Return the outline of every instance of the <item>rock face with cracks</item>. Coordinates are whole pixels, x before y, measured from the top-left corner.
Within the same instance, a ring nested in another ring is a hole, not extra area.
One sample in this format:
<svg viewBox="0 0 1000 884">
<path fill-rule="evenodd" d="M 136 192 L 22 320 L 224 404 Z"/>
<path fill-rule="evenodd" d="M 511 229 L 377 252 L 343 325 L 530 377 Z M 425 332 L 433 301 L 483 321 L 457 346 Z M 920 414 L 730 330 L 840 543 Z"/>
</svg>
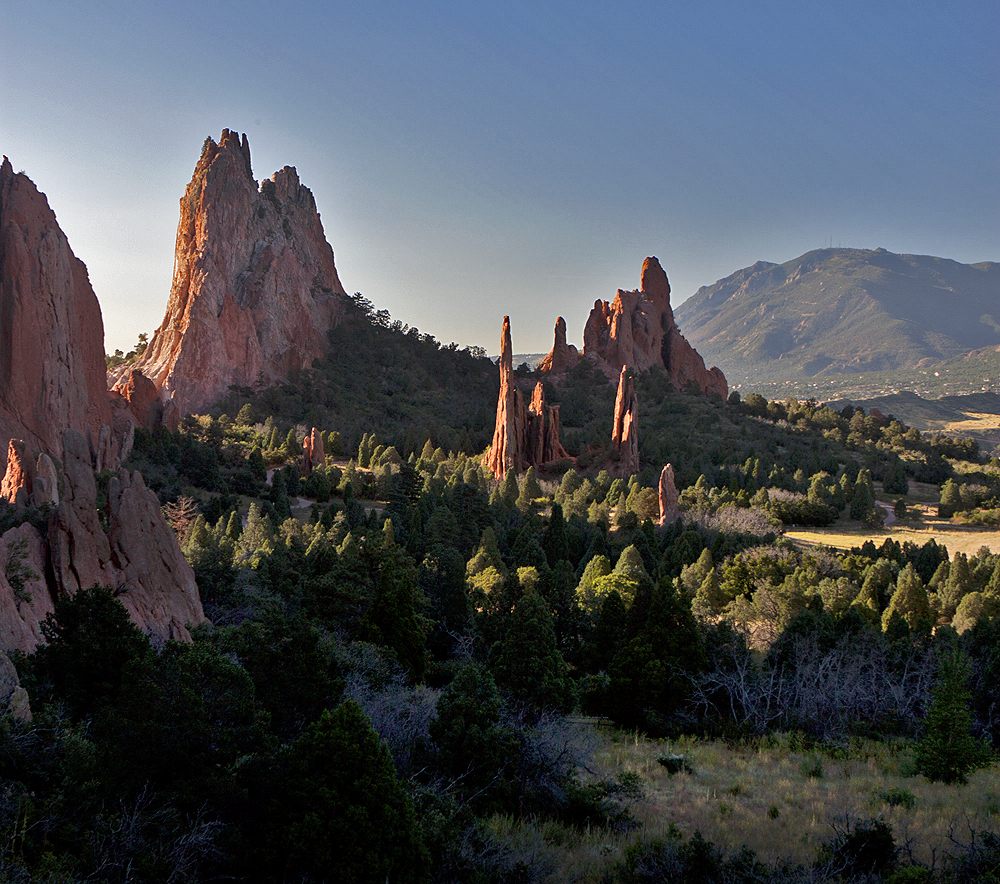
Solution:
<svg viewBox="0 0 1000 884">
<path fill-rule="evenodd" d="M 545 404 L 543 385 L 538 381 L 526 408 L 524 393 L 516 386 L 512 365 L 512 350 L 509 317 L 505 316 L 503 321 L 499 362 L 500 384 L 495 429 L 492 443 L 487 455 L 487 464 L 495 477 L 503 479 L 509 469 L 519 473 L 531 466 L 539 467 L 546 463 L 568 457 L 559 440 L 559 407 Z"/>
<path fill-rule="evenodd" d="M 17 437 L 44 451 L 58 451 L 62 429 L 73 428 L 96 442 L 102 425 L 111 425 L 111 413 L 105 385 L 104 338 L 102 315 L 84 264 L 75 257 L 45 197 L 24 173 L 15 173 L 6 156 L 0 164 L 0 446 Z"/>
<path fill-rule="evenodd" d="M 705 395 L 716 394 L 724 398 L 729 394 L 725 375 L 717 368 L 706 369 L 703 359 L 681 334 L 675 322 L 670 302 L 670 284 L 657 258 L 648 256 L 643 263 L 640 288 L 632 291 L 619 290 L 612 303 L 597 299 L 585 325 L 583 356 L 590 358 L 611 378 L 615 377 L 623 366 L 640 373 L 656 365 L 666 370 L 676 388 L 683 390 L 695 388 Z M 573 347 L 565 343 L 565 325 L 560 318 L 556 328 L 554 348 L 540 365 L 540 369 L 558 372 L 571 368 L 580 358 Z"/>
<path fill-rule="evenodd" d="M 180 205 L 172 285 L 165 316 L 136 368 L 153 381 L 161 399 L 171 399 L 180 415 L 205 409 L 233 385 L 256 388 L 285 379 L 294 371 L 308 366 L 328 348 L 327 334 L 342 315 L 344 293 L 311 191 L 300 184 L 296 169 L 286 166 L 258 186 L 252 174 L 248 141 L 227 129 L 217 143 L 209 137 Z"/>
<path fill-rule="evenodd" d="M 41 624 L 58 599 L 95 585 L 110 586 L 140 629 L 160 640 L 190 640 L 189 628 L 206 622 L 193 572 L 184 558 L 175 535 L 162 514 L 157 496 L 146 488 L 139 473 L 120 470 L 110 478 L 107 493 L 107 531 L 102 524 L 97 505 L 97 489 L 88 442 L 79 432 L 64 431 L 59 501 L 49 518 L 45 537 L 27 521 L 0 536 L 0 650 L 32 651 L 43 640 Z M 52 460 L 43 455 L 36 467 L 35 483 L 49 471 Z"/>
</svg>

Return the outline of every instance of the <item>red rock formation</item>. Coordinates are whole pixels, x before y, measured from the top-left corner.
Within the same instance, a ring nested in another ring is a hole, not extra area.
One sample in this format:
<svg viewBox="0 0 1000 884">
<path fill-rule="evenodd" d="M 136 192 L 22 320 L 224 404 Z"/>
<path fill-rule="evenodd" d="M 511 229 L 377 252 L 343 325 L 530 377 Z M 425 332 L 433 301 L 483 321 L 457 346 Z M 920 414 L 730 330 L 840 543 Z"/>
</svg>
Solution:
<svg viewBox="0 0 1000 884">
<path fill-rule="evenodd" d="M 99 519 L 96 504 L 96 485 L 85 438 L 73 431 L 65 431 L 64 442 L 62 500 L 49 521 L 47 542 L 53 584 L 50 588 L 51 597 L 68 596 L 95 585 L 111 586 L 140 629 L 161 639 L 191 639 L 186 627 L 206 622 L 193 573 L 182 554 L 175 535 L 162 514 L 157 497 L 145 487 L 140 474 L 121 471 L 110 479 L 108 492 L 109 530 L 105 535 Z"/>
<path fill-rule="evenodd" d="M 499 363 L 500 385 L 495 430 L 492 443 L 487 455 L 487 465 L 495 477 L 502 480 L 509 469 L 519 473 L 529 466 L 539 467 L 548 462 L 568 457 L 559 440 L 559 407 L 545 404 L 543 387 L 540 382 L 536 384 L 529 407 L 525 407 L 524 396 L 515 384 L 512 366 L 512 350 L 509 317 L 504 316 Z"/>
<path fill-rule="evenodd" d="M 20 438 L 43 450 L 59 451 L 61 431 L 69 426 L 96 440 L 102 424 L 111 424 L 111 413 L 106 394 L 103 325 L 99 304 L 92 290 L 85 265 L 75 257 L 45 197 L 23 173 L 15 174 L 6 156 L 0 165 L 0 446 L 12 438 Z"/>
<path fill-rule="evenodd" d="M 321 433 L 313 426 L 311 433 L 303 440 L 303 459 L 301 469 L 302 475 L 308 475 L 314 468 L 325 466 L 325 453 Z"/>
<path fill-rule="evenodd" d="M 30 653 L 44 640 L 40 625 L 54 608 L 52 595 L 46 582 L 46 547 L 42 535 L 29 523 L 24 523 L 0 535 L 0 648 Z"/>
<path fill-rule="evenodd" d="M 504 316 L 502 328 L 500 356 L 498 362 L 500 377 L 500 386 L 494 435 L 487 457 L 487 465 L 495 477 L 502 480 L 510 468 L 519 473 L 524 467 L 520 444 L 520 440 L 525 422 L 523 399 L 513 380 L 512 349 L 509 316 Z"/>
<path fill-rule="evenodd" d="M 151 431 L 162 421 L 163 406 L 154 383 L 139 370 L 130 369 L 126 377 L 112 387 L 113 392 L 124 399 L 136 425 Z"/>
<path fill-rule="evenodd" d="M 673 523 L 678 517 L 678 507 L 679 493 L 675 483 L 675 478 L 672 464 L 666 464 L 661 472 L 658 491 L 660 516 L 658 525 L 663 526 Z"/>
<path fill-rule="evenodd" d="M 232 386 L 259 387 L 287 377 L 327 351 L 327 331 L 340 319 L 344 293 L 311 191 L 300 184 L 295 168 L 285 167 L 258 186 L 252 175 L 247 139 L 224 129 L 218 145 L 209 137 L 181 203 L 172 286 L 165 317 L 136 367 L 153 381 L 162 399 L 171 396 L 180 414 L 204 409 Z"/>
<path fill-rule="evenodd" d="M 123 471 L 110 480 L 108 493 L 109 519 L 108 539 L 116 577 L 117 595 L 135 622 L 146 632 L 162 640 L 191 640 L 189 628 L 206 622 L 193 571 L 181 552 L 174 532 L 163 516 L 157 496 L 145 486 L 140 473 Z"/>
<path fill-rule="evenodd" d="M 717 394 L 725 398 L 728 394 L 728 386 L 722 371 L 714 367 L 708 371 L 701 356 L 690 345 L 677 328 L 670 303 L 670 287 L 665 273 L 655 257 L 647 257 L 643 265 L 640 290 L 631 291 L 619 290 L 613 302 L 598 300 L 588 318 L 584 331 L 584 355 L 592 358 L 610 377 L 614 377 L 623 365 L 640 372 L 655 365 L 665 368 L 677 389 L 686 390 L 693 384 L 705 395 Z"/>
<path fill-rule="evenodd" d="M 628 376 L 626 366 L 621 367 L 615 406 L 612 439 L 613 448 L 619 457 L 614 469 L 620 477 L 627 477 L 637 473 L 639 468 L 637 428 L 637 399 L 632 378 Z"/>
<path fill-rule="evenodd" d="M 579 362 L 580 355 L 575 345 L 568 345 L 566 339 L 566 322 L 560 315 L 557 320 L 554 331 L 554 344 L 552 350 L 543 359 L 537 368 L 541 371 L 547 371 L 556 373 L 563 372 L 573 367 Z"/>
<path fill-rule="evenodd" d="M 35 455 L 28 449 L 28 445 L 24 440 L 16 439 L 11 439 L 8 444 L 6 468 L 0 488 L 0 497 L 11 503 L 18 503 L 23 506 L 27 505 L 30 501 L 35 475 Z"/>
<path fill-rule="evenodd" d="M 560 422 L 559 417 L 559 407 L 546 405 L 542 382 L 537 382 L 529 405 L 525 433 L 525 461 L 527 465 L 541 466 L 546 463 L 568 457 L 559 439 Z"/>
</svg>

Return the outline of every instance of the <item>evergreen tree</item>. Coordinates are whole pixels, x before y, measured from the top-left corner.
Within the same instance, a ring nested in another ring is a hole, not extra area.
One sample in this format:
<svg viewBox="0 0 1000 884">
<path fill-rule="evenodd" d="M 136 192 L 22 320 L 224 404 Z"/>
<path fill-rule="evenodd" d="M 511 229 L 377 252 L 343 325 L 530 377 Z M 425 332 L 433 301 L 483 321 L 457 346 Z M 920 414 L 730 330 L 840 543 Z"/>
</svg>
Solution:
<svg viewBox="0 0 1000 884">
<path fill-rule="evenodd" d="M 941 601 L 942 613 L 947 619 L 953 618 L 958 607 L 962 600 L 972 588 L 972 580 L 967 557 L 965 553 L 957 552 L 953 558 L 950 566 L 946 583 L 939 590 L 939 596 Z"/>
<path fill-rule="evenodd" d="M 945 482 L 942 487 L 938 509 L 938 515 L 942 518 L 951 518 L 962 506 L 961 494 L 959 487 L 954 480 L 949 478 Z"/>
<path fill-rule="evenodd" d="M 499 489 L 499 498 L 509 507 L 513 507 L 518 499 L 519 495 L 519 490 L 516 473 L 511 469 L 506 472 Z"/>
<path fill-rule="evenodd" d="M 407 567 L 397 565 L 393 557 L 386 557 L 380 571 L 373 604 L 363 617 L 358 637 L 386 646 L 392 650 L 401 664 L 407 668 L 416 680 L 422 676 L 426 664 L 425 643 L 424 635 L 417 618 L 413 582 Z"/>
<path fill-rule="evenodd" d="M 542 539 L 542 546 L 550 567 L 555 567 L 559 561 L 568 561 L 570 554 L 566 534 L 562 508 L 559 503 L 553 503 L 551 515 Z"/>
<path fill-rule="evenodd" d="M 332 711 L 327 710 L 292 745 L 275 779 L 266 805 L 267 833 L 260 841 L 269 880 L 304 880 L 349 882 L 353 884 L 381 884 L 386 881 L 416 884 L 427 879 L 429 865 L 411 802 L 397 778 L 388 749 L 371 727 L 370 721 L 355 701 L 346 701 Z"/>
<path fill-rule="evenodd" d="M 543 599 L 537 593 L 529 593 L 521 598 L 514 607 L 507 629 L 490 653 L 490 667 L 499 685 L 510 692 L 517 698 L 544 708 L 568 711 L 574 706 L 575 694 L 566 664 L 559 652 L 552 617 Z"/>
<path fill-rule="evenodd" d="M 969 671 L 968 661 L 957 651 L 952 651 L 941 660 L 937 680 L 932 691 L 932 700 L 924 725 L 924 732 L 917 744 L 916 762 L 919 772 L 931 780 L 949 783 L 966 783 L 966 774 L 988 762 L 989 753 L 986 747 L 974 737 L 971 731 L 971 714 L 969 708 L 971 693 L 968 687 Z"/>
<path fill-rule="evenodd" d="M 899 575 L 895 590 L 888 606 L 882 616 L 883 630 L 887 629 L 889 622 L 894 614 L 899 614 L 906 622 L 910 629 L 922 628 L 930 629 L 933 623 L 930 605 L 926 590 L 921 579 L 912 564 L 907 564 Z"/>
<path fill-rule="evenodd" d="M 522 480 L 516 502 L 517 508 L 523 512 L 529 511 L 533 506 L 535 500 L 543 496 L 542 490 L 537 480 L 536 474 L 533 466 L 529 466 Z"/>
</svg>

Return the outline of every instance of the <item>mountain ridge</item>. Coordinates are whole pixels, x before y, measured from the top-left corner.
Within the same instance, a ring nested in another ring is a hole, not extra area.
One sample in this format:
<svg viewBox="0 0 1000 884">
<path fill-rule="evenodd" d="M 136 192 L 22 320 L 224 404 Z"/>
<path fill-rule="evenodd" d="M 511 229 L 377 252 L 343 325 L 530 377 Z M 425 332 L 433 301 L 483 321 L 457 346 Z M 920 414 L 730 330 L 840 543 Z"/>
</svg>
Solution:
<svg viewBox="0 0 1000 884">
<path fill-rule="evenodd" d="M 732 379 L 766 380 L 901 369 L 949 359 L 999 342 L 995 317 L 1000 301 L 1000 264 L 989 262 L 966 264 L 940 257 L 896 254 L 882 249 L 817 249 L 782 264 L 760 261 L 700 290 L 675 310 L 689 340 L 706 358 L 719 364 Z"/>
</svg>

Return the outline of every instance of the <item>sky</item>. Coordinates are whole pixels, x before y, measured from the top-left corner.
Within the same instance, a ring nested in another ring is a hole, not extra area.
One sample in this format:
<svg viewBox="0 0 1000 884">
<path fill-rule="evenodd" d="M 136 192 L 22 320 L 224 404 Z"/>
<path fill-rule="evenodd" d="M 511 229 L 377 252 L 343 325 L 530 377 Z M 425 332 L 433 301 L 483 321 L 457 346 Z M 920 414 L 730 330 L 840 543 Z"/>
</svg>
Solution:
<svg viewBox="0 0 1000 884">
<path fill-rule="evenodd" d="M 829 245 L 934 255 L 968 263 L 1000 260 L 1000 8 L 996 0 L 879 2 L 543 2 L 300 2 L 104 2 L 100 0 L 0 0 L 0 150 L 45 193 L 76 255 L 86 263 L 104 316 L 106 350 L 127 349 L 161 323 L 170 287 L 179 202 L 208 135 L 218 140 L 224 127 L 247 134 L 258 181 L 291 164 L 315 197 L 344 287 L 439 340 L 498 352 L 502 316 L 510 314 L 515 353 L 547 352 L 557 315 L 566 317 L 569 341 L 578 344 L 593 300 L 638 287 L 643 258 L 655 254 L 670 277 L 674 307 L 701 288 L 761 259 L 780 263 Z"/>
</svg>

